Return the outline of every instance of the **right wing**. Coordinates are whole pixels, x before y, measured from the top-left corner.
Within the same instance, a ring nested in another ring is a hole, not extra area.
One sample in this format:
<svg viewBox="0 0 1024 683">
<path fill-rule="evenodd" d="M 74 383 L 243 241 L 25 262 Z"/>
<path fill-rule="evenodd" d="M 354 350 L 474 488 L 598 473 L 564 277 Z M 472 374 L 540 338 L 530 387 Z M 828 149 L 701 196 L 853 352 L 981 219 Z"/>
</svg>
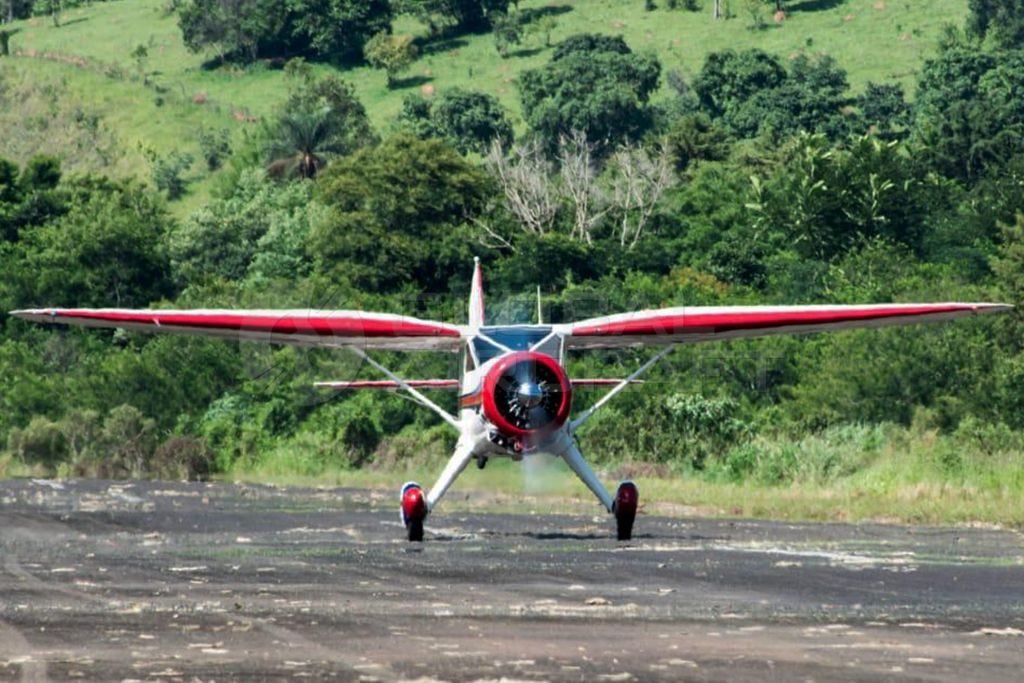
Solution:
<svg viewBox="0 0 1024 683">
<path fill-rule="evenodd" d="M 233 339 L 319 347 L 357 346 L 365 349 L 457 351 L 461 347 L 462 333 L 458 326 L 396 315 L 355 311 L 283 310 L 223 310 L 207 309 L 183 310 L 82 309 L 45 308 L 13 311 L 10 315 L 35 322 L 105 328 L 118 328 L 135 331 L 196 335 Z"/>
<path fill-rule="evenodd" d="M 1003 312 L 1013 307 L 1005 304 L 978 303 L 908 304 L 689 307 L 641 311 L 585 320 L 563 326 L 566 347 L 571 349 L 618 348 L 650 344 L 690 343 L 755 337 L 780 334 L 797 334 L 867 327 L 877 327 L 949 320 L 972 315 Z"/>
</svg>

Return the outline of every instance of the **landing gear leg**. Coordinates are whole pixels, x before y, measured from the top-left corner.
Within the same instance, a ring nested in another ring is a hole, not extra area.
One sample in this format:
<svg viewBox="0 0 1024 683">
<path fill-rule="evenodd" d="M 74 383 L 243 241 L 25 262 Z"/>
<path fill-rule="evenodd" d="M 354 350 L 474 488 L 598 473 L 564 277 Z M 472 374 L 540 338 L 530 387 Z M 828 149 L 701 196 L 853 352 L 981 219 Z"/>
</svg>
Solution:
<svg viewBox="0 0 1024 683">
<path fill-rule="evenodd" d="M 401 520 L 406 528 L 408 541 L 413 542 L 422 542 L 424 535 L 424 522 L 428 514 L 467 465 L 472 456 L 472 449 L 459 444 L 437 482 L 427 495 L 417 482 L 409 482 L 402 486 L 400 497 L 401 505 Z"/>
<path fill-rule="evenodd" d="M 617 535 L 618 540 L 630 540 L 639 500 L 638 488 L 632 481 L 624 481 L 618 486 L 614 500 L 585 460 L 577 445 L 573 441 L 561 455 L 572 470 L 595 495 L 609 512 L 613 513 L 616 519 Z"/>
</svg>

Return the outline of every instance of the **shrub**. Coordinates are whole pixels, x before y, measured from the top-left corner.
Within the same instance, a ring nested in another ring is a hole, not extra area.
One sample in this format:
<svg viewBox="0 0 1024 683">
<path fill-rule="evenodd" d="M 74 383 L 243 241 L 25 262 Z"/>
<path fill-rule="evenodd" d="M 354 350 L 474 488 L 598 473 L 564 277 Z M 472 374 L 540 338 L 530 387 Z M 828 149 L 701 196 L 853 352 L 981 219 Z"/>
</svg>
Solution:
<svg viewBox="0 0 1024 683">
<path fill-rule="evenodd" d="M 145 476 L 149 473 L 152 458 L 155 448 L 155 421 L 146 417 L 136 407 L 126 404 L 111 410 L 104 422 L 101 436 L 102 456 L 95 459 L 98 463 L 97 471 L 100 476 L 115 478 L 137 478 Z"/>
<path fill-rule="evenodd" d="M 158 190 L 165 192 L 169 200 L 176 200 L 183 196 L 186 190 L 186 182 L 182 175 L 191 167 L 194 160 L 191 154 L 176 152 L 165 156 L 154 156 L 152 160 L 153 166 L 152 173 L 154 183 Z"/>
<path fill-rule="evenodd" d="M 67 454 L 67 442 L 58 424 L 42 416 L 35 416 L 24 429 L 13 429 L 8 436 L 8 450 L 26 464 L 39 464 L 49 467 L 55 466 Z"/>
<path fill-rule="evenodd" d="M 357 468 L 361 467 L 369 462 L 371 455 L 381 440 L 381 431 L 377 424 L 368 414 L 360 412 L 351 416 L 345 424 L 341 433 L 341 441 L 348 448 L 350 455 L 350 466 Z"/>
<path fill-rule="evenodd" d="M 230 156 L 232 150 L 230 138 L 230 131 L 226 128 L 213 129 L 204 127 L 198 131 L 198 141 L 203 158 L 209 170 L 214 171 L 221 167 L 226 158 Z"/>
<path fill-rule="evenodd" d="M 206 481 L 213 470 L 214 459 L 212 451 L 203 439 L 189 436 L 176 436 L 167 440 L 157 448 L 152 457 L 149 474 L 158 478 L 197 481 Z"/>
</svg>

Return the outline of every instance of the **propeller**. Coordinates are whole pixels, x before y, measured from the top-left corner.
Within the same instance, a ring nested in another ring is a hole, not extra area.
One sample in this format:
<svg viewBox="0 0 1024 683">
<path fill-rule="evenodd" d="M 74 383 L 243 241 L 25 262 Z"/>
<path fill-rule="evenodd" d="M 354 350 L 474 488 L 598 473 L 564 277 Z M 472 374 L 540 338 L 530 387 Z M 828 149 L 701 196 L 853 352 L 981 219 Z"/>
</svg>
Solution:
<svg viewBox="0 0 1024 683">
<path fill-rule="evenodd" d="M 517 430 L 524 432 L 532 432 L 561 425 L 568 411 L 566 392 L 569 386 L 560 367 L 550 357 L 541 357 L 537 354 L 526 354 L 496 368 L 499 373 L 494 384 L 494 407 L 503 419 Z"/>
</svg>

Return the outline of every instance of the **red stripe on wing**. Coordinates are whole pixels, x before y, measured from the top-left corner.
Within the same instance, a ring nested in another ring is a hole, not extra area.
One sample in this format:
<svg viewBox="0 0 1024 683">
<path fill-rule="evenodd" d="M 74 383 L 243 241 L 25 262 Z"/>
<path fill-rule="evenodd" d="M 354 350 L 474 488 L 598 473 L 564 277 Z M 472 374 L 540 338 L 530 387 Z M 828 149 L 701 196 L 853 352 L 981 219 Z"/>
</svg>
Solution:
<svg viewBox="0 0 1024 683">
<path fill-rule="evenodd" d="M 665 337 L 664 342 L 678 342 L 747 337 L 789 332 L 798 333 L 933 320 L 945 320 L 967 315 L 1005 311 L 1012 307 L 1002 304 L 943 303 L 939 304 L 896 304 L 853 306 L 792 306 L 675 308 L 596 318 L 569 325 L 569 346 L 588 346 L 586 339 L 608 339 L 608 345 L 613 345 L 615 337 L 642 343 L 646 341 L 657 342 L 657 337 Z"/>
<path fill-rule="evenodd" d="M 461 335 L 457 327 L 406 318 L 355 314 L 346 316 L 284 312 L 277 314 L 269 313 L 219 312 L 215 313 L 155 311 L 128 311 L 85 309 L 54 309 L 40 312 L 48 314 L 54 322 L 89 321 L 200 329 L 272 333 L 281 335 L 296 334 L 310 334 L 326 337 L 430 337 L 439 336 L 457 338 Z"/>
</svg>

